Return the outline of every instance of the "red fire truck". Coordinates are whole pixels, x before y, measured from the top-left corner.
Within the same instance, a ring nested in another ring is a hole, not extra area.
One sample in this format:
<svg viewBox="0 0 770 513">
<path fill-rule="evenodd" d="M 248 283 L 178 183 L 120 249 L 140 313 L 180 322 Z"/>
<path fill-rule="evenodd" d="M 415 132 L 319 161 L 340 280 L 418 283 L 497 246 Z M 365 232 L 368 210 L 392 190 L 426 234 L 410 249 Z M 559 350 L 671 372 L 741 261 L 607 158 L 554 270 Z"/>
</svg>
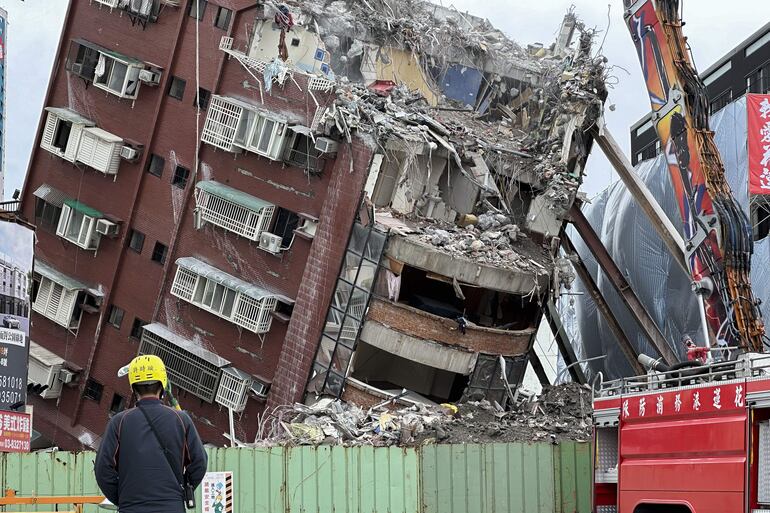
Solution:
<svg viewBox="0 0 770 513">
<path fill-rule="evenodd" d="M 665 372 L 651 371 L 646 375 L 598 384 L 594 392 L 595 445 L 594 462 L 594 504 L 596 513 L 745 513 L 770 510 L 770 354 L 745 354 L 738 359 L 699 367 L 670 370 L 662 364 L 647 365 Z"/>
</svg>

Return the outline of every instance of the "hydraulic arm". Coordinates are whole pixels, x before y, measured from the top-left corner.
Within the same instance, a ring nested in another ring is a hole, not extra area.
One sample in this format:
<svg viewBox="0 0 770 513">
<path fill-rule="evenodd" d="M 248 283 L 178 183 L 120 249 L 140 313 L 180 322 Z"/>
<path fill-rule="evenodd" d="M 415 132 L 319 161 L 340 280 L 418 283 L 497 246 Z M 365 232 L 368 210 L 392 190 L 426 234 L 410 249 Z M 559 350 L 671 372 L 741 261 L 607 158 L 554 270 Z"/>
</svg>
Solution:
<svg viewBox="0 0 770 513">
<path fill-rule="evenodd" d="M 724 166 L 709 126 L 709 104 L 705 87 L 695 69 L 683 34 L 679 0 L 624 0 L 626 22 L 636 46 L 653 111 L 652 116 L 668 166 L 683 221 L 687 262 L 695 287 L 703 293 L 709 325 L 716 336 L 750 351 L 763 351 L 764 325 L 750 283 L 751 258 L 753 251 L 752 229 L 746 215 L 737 203 L 725 178 Z"/>
</svg>

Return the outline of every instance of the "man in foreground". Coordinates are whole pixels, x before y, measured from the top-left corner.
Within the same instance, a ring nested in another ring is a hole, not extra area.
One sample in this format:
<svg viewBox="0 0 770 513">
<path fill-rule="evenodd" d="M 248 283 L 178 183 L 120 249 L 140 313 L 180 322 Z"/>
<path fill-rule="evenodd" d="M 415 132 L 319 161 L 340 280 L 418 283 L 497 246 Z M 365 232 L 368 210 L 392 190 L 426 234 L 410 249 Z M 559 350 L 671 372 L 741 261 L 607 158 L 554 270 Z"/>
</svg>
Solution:
<svg viewBox="0 0 770 513">
<path fill-rule="evenodd" d="M 138 399 L 136 407 L 120 412 L 110 420 L 98 451 L 95 464 L 95 472 L 98 485 L 109 501 L 116 505 L 121 513 L 184 513 L 186 502 L 194 501 L 193 494 L 205 475 L 207 464 L 207 456 L 194 425 L 188 415 L 163 405 L 161 399 L 168 383 L 165 366 L 158 356 L 138 356 L 129 365 L 129 382 Z"/>
</svg>

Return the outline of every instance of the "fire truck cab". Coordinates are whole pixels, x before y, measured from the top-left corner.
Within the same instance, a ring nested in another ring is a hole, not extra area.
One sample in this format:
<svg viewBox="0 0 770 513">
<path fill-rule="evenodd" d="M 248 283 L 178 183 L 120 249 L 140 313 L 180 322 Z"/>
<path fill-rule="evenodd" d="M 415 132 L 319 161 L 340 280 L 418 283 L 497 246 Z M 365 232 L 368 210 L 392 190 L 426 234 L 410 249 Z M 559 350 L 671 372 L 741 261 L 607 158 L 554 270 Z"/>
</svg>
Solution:
<svg viewBox="0 0 770 513">
<path fill-rule="evenodd" d="M 646 375 L 602 383 L 599 375 L 594 387 L 594 513 L 750 513 L 770 510 L 770 355 L 746 354 L 733 361 L 664 372 L 651 371 Z"/>
</svg>

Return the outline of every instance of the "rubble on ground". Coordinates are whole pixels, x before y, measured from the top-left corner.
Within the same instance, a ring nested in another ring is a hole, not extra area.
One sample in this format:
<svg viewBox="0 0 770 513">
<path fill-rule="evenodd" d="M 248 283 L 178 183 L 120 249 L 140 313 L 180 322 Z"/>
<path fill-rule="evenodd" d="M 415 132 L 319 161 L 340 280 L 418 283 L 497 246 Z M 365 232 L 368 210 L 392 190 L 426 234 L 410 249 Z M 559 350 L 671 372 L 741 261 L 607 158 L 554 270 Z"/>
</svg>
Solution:
<svg viewBox="0 0 770 513">
<path fill-rule="evenodd" d="M 414 446 L 430 443 L 453 444 L 459 443 L 536 442 L 587 441 L 591 437 L 591 390 L 575 383 L 546 388 L 536 400 L 520 402 L 508 411 L 496 404 L 485 400 L 438 406 L 416 405 L 394 410 L 383 407 L 365 410 L 355 405 L 325 398 L 310 406 L 299 404 L 278 408 L 265 419 L 261 427 L 264 438 L 257 443 L 261 446 L 287 445 Z"/>
</svg>

